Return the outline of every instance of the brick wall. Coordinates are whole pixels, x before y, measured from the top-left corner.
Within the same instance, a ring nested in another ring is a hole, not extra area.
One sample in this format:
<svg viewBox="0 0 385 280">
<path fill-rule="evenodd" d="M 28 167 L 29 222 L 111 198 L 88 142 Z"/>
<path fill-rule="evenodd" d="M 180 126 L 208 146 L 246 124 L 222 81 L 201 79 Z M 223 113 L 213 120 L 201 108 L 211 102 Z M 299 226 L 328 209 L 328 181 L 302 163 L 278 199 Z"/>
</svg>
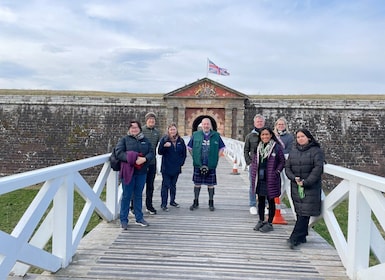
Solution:
<svg viewBox="0 0 385 280">
<path fill-rule="evenodd" d="M 165 132 L 166 122 L 166 107 L 162 95 L 156 96 L 145 95 L 132 97 L 128 94 L 119 96 L 105 96 L 90 97 L 86 96 L 0 95 L 0 161 L 1 159 L 0 176 L 17 173 L 102 154 L 107 153 L 127 131 L 127 122 L 132 119 L 144 120 L 144 116 L 149 110 L 158 114 L 158 127 Z M 303 126 L 308 127 L 320 142 L 325 152 L 327 162 L 385 177 L 384 141 L 385 137 L 385 101 L 312 100 L 286 100 L 250 98 L 245 105 L 245 136 L 253 127 L 253 116 L 257 113 L 263 114 L 267 119 L 267 124 L 273 125 L 277 118 L 283 116 L 288 120 L 291 131 Z"/>
</svg>

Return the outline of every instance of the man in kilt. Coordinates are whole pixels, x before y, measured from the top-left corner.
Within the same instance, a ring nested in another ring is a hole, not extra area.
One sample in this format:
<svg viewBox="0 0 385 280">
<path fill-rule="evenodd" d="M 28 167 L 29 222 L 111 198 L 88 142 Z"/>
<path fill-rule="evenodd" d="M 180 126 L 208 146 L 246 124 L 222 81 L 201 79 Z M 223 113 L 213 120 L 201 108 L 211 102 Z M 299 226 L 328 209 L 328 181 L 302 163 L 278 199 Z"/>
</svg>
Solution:
<svg viewBox="0 0 385 280">
<path fill-rule="evenodd" d="M 201 185 L 208 185 L 209 203 L 209 207 L 210 211 L 214 211 L 214 189 L 217 184 L 216 174 L 216 170 L 219 158 L 225 147 L 224 143 L 218 132 L 212 130 L 211 120 L 208 118 L 204 118 L 201 123 L 202 129 L 194 132 L 187 146 L 188 149 L 193 159 L 193 166 L 194 170 L 192 179 L 194 183 L 194 198 L 193 203 L 190 207 L 191 212 L 199 207 L 199 196 L 201 188 Z"/>
</svg>

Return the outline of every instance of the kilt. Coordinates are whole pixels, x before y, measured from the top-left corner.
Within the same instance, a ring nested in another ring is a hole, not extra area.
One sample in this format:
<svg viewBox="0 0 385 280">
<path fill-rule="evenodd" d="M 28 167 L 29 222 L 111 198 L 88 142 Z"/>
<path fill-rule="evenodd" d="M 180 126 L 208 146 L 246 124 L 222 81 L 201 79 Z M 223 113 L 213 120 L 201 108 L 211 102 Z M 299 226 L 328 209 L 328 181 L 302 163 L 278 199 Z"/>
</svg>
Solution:
<svg viewBox="0 0 385 280">
<path fill-rule="evenodd" d="M 193 179 L 192 177 L 192 179 L 195 185 L 206 185 L 210 186 L 217 185 L 216 173 L 216 169 L 209 169 L 209 170 L 208 174 L 204 175 L 201 175 L 200 170 L 200 168 L 196 167 L 194 167 Z"/>
</svg>

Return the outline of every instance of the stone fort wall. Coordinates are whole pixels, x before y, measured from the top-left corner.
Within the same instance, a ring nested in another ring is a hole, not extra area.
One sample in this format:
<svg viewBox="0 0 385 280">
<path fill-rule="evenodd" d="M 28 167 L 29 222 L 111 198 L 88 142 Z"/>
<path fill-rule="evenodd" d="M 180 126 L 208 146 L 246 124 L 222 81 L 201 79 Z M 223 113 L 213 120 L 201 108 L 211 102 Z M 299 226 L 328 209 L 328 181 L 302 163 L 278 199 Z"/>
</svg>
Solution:
<svg viewBox="0 0 385 280">
<path fill-rule="evenodd" d="M 127 122 L 132 119 L 144 120 L 144 115 L 149 111 L 154 111 L 158 116 L 158 126 L 162 132 L 166 130 L 166 107 L 163 95 L 137 95 L 127 94 L 115 95 L 104 93 L 93 96 L 75 95 L 31 94 L 24 92 L 24 94 L 0 94 L 0 161 L 1 159 L 0 176 L 23 172 L 98 155 L 110 152 L 112 148 L 127 131 Z M 345 100 L 307 99 L 303 100 L 268 98 L 261 99 L 252 95 L 245 103 L 244 129 L 243 133 L 244 137 L 253 127 L 253 116 L 258 112 L 267 118 L 267 124 L 272 126 L 277 118 L 283 116 L 287 119 L 291 131 L 304 126 L 310 129 L 321 144 L 325 152 L 327 162 L 338 165 L 378 175 L 385 176 L 385 154 L 384 150 L 385 128 L 385 100 Z"/>
</svg>

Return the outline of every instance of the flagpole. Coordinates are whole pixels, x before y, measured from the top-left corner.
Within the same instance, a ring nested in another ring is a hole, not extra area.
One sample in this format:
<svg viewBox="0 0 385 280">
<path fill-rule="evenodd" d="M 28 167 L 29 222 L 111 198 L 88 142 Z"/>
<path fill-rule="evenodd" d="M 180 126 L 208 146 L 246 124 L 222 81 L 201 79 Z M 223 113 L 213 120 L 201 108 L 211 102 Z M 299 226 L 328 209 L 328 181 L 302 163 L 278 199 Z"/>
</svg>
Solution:
<svg viewBox="0 0 385 280">
<path fill-rule="evenodd" d="M 208 78 L 208 74 L 209 62 L 209 58 L 207 57 L 206 71 L 206 78 Z"/>
</svg>

